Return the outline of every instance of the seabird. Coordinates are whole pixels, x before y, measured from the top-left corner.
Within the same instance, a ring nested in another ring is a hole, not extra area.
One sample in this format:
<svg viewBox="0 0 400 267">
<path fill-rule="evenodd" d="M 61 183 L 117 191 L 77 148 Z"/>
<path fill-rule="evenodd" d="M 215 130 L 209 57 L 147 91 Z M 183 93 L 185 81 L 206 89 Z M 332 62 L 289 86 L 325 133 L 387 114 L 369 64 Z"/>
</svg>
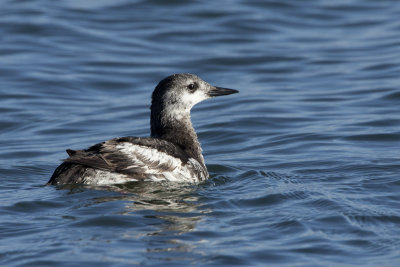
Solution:
<svg viewBox="0 0 400 267">
<path fill-rule="evenodd" d="M 174 74 L 160 81 L 153 92 L 151 108 L 151 137 L 120 137 L 96 144 L 84 150 L 75 150 L 67 149 L 68 157 L 56 169 L 47 184 L 89 184 L 98 185 L 123 183 L 133 181 L 175 181 L 198 182 L 206 180 L 209 176 L 204 160 L 201 147 L 196 133 L 191 123 L 190 114 L 191 108 L 196 104 L 209 98 L 237 93 L 237 90 L 213 86 L 192 74 Z"/>
</svg>

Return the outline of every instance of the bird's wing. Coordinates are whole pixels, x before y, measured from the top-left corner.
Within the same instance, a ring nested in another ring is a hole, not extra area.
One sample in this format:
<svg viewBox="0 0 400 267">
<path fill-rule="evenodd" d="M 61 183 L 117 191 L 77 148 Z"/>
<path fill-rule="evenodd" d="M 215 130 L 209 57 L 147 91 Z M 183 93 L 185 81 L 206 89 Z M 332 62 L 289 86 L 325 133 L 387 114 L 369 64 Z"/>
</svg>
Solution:
<svg viewBox="0 0 400 267">
<path fill-rule="evenodd" d="M 63 162 L 78 164 L 97 169 L 133 176 L 138 179 L 145 179 L 150 175 L 156 175 L 167 172 L 174 172 L 175 169 L 180 168 L 189 161 L 189 157 L 184 151 L 174 144 L 164 140 L 152 138 L 126 137 L 122 137 L 109 140 L 95 145 L 85 150 L 66 150 L 70 157 Z"/>
</svg>

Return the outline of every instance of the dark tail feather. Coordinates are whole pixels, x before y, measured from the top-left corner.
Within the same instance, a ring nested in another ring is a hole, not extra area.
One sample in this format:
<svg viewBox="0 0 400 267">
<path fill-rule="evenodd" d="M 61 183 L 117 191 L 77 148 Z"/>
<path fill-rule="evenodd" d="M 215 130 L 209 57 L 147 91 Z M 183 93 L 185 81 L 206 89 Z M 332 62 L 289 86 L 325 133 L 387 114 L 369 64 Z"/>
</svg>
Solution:
<svg viewBox="0 0 400 267">
<path fill-rule="evenodd" d="M 57 167 L 49 181 L 48 181 L 46 185 L 67 184 L 73 184 L 80 183 L 83 181 L 83 177 L 86 167 L 78 164 L 68 163 L 64 162 L 64 163 Z"/>
<path fill-rule="evenodd" d="M 69 156 L 72 156 L 76 154 L 76 151 L 75 150 L 67 149 L 66 151 Z"/>
</svg>

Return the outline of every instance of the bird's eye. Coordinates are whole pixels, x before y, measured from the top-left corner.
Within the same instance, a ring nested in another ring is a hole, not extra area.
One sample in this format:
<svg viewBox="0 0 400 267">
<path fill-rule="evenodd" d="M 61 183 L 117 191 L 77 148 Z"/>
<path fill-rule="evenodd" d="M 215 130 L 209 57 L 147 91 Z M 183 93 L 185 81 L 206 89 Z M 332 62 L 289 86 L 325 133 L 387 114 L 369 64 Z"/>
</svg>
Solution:
<svg viewBox="0 0 400 267">
<path fill-rule="evenodd" d="M 187 86 L 187 88 L 188 88 L 190 92 L 192 92 L 196 91 L 198 87 L 196 83 L 192 83 Z"/>
</svg>

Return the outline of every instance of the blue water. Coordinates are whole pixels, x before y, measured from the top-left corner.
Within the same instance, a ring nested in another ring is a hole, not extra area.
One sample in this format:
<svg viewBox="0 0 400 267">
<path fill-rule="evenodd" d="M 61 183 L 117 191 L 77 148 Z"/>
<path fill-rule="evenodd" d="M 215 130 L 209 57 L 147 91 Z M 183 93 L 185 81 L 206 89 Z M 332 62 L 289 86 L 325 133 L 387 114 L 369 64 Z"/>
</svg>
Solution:
<svg viewBox="0 0 400 267">
<path fill-rule="evenodd" d="M 189 264 L 223 266 L 241 265 L 312 266 L 400 266 L 400 2 L 395 0 L 297 1 L 243 1 L 237 0 L 207 1 L 148 1 L 8 0 L 0 3 L 0 266 L 110 266 L 141 265 L 185 266 Z M 145 183 L 103 187 L 66 186 L 62 187 L 44 186 L 61 160 L 66 157 L 65 148 L 80 149 L 116 136 L 149 136 L 150 95 L 158 81 L 168 75 L 181 72 L 195 73 L 212 84 L 240 90 L 240 94 L 205 101 L 192 110 L 193 123 L 198 133 L 211 178 L 200 185 Z"/>
</svg>

